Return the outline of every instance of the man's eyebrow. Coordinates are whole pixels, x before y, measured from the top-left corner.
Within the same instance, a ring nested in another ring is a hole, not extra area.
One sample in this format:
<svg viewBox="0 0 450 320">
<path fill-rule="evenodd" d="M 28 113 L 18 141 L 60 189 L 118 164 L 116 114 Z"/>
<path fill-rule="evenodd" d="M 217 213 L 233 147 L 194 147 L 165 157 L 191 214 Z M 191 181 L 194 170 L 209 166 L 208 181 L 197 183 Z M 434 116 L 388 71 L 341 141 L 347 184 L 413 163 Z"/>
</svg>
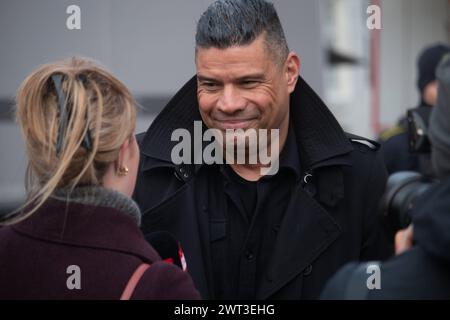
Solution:
<svg viewBox="0 0 450 320">
<path fill-rule="evenodd" d="M 264 74 L 262 73 L 256 73 L 252 74 L 249 74 L 241 76 L 233 80 L 236 82 L 240 82 L 248 80 L 257 80 L 264 79 Z M 217 83 L 220 82 L 219 80 L 209 77 L 201 75 L 197 75 L 197 77 L 198 81 L 203 82 L 213 82 Z"/>
<path fill-rule="evenodd" d="M 219 82 L 219 81 L 213 78 L 212 78 L 205 76 L 201 75 L 197 75 L 197 77 L 198 81 L 203 82 Z"/>
<path fill-rule="evenodd" d="M 262 73 L 256 73 L 252 74 L 244 75 L 236 79 L 237 82 L 239 82 L 251 80 L 260 80 L 265 78 L 264 74 Z"/>
</svg>

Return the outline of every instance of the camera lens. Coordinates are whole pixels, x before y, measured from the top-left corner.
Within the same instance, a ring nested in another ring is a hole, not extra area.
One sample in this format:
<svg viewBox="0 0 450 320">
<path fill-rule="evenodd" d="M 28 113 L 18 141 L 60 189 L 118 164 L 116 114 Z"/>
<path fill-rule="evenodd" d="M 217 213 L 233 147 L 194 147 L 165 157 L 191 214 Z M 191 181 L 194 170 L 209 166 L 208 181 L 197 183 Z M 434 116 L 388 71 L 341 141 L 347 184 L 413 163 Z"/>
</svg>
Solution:
<svg viewBox="0 0 450 320">
<path fill-rule="evenodd" d="M 385 194 L 382 200 L 381 210 L 383 215 L 393 232 L 406 228 L 411 222 L 411 212 L 414 208 L 417 200 L 431 185 L 432 181 L 429 179 L 416 172 L 405 171 L 396 173 L 390 176 L 388 180 Z"/>
</svg>

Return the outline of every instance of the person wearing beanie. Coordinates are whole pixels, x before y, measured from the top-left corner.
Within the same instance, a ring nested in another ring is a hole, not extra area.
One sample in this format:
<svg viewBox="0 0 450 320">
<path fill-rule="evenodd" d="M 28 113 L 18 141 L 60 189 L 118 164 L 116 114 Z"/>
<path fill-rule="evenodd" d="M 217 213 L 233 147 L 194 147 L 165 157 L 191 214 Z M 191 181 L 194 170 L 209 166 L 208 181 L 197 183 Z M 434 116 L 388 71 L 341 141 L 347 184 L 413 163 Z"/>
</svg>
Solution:
<svg viewBox="0 0 450 320">
<path fill-rule="evenodd" d="M 436 104 L 437 94 L 437 90 L 436 69 L 440 62 L 443 57 L 450 52 L 450 48 L 446 45 L 442 44 L 438 44 L 425 48 L 419 56 L 417 63 L 418 69 L 417 85 L 421 98 L 421 105 L 426 106 L 433 106 Z"/>
<path fill-rule="evenodd" d="M 409 151 L 409 141 L 406 118 L 404 116 L 395 127 L 382 133 L 380 139 L 383 145 L 385 164 L 389 174 L 401 171 L 415 171 L 420 172 L 425 175 L 431 176 L 432 172 L 429 154 L 414 154 Z M 450 47 L 443 44 L 434 44 L 423 49 L 417 60 L 417 68 L 418 72 L 417 83 L 420 97 L 419 106 L 412 110 L 418 113 L 427 125 L 431 111 L 431 107 L 435 105 L 437 98 L 437 91 L 436 68 L 443 57 L 450 52 Z"/>
<path fill-rule="evenodd" d="M 444 57 L 437 70 L 438 93 L 437 103 L 431 112 L 429 137 L 431 142 L 431 158 L 437 182 L 430 186 L 418 201 L 416 208 L 412 212 L 412 226 L 398 233 L 396 237 L 396 246 L 397 256 L 381 264 L 371 263 L 372 271 L 377 266 L 380 276 L 380 290 L 368 290 L 367 285 L 367 280 L 370 275 L 367 271 L 368 265 L 351 263 L 345 266 L 330 280 L 322 294 L 321 299 L 450 299 L 450 129 L 450 55 Z"/>
</svg>

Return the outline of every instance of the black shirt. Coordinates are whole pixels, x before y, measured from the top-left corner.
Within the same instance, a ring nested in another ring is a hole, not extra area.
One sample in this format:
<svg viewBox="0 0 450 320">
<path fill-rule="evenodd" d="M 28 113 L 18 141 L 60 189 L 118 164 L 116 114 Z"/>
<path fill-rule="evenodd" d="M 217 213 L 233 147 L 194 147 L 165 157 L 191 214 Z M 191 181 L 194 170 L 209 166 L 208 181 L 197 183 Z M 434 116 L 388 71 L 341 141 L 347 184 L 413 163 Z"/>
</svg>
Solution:
<svg viewBox="0 0 450 320">
<path fill-rule="evenodd" d="M 254 182 L 245 180 L 233 171 L 231 167 L 225 164 L 218 167 L 216 173 L 211 175 L 212 188 L 215 192 L 210 191 L 210 207 L 214 217 L 210 217 L 211 245 L 211 251 L 215 299 L 254 299 L 259 285 L 265 275 L 266 267 L 269 262 L 276 239 L 277 233 L 297 181 L 301 178 L 301 172 L 299 156 L 294 131 L 290 127 L 285 145 L 280 155 L 280 164 L 278 173 L 271 176 L 265 176 Z"/>
</svg>

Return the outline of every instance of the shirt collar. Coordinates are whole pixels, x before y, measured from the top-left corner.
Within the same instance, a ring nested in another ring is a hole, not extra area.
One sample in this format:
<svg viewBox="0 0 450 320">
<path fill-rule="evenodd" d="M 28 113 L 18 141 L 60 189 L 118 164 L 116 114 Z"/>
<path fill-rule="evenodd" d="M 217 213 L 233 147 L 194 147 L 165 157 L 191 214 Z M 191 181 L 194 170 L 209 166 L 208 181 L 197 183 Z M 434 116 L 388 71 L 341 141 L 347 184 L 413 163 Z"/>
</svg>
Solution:
<svg viewBox="0 0 450 320">
<path fill-rule="evenodd" d="M 279 170 L 289 170 L 294 173 L 297 181 L 301 176 L 301 167 L 299 153 L 296 140 L 295 131 L 291 123 L 290 123 L 286 140 L 282 150 L 279 157 Z M 230 173 L 225 168 L 226 165 L 222 165 L 220 168 L 222 173 L 230 180 Z M 269 179 L 274 176 L 268 175 L 269 176 L 262 177 L 262 179 Z M 229 170 L 233 170 L 230 167 Z"/>
<path fill-rule="evenodd" d="M 282 150 L 280 154 L 280 170 L 285 169 L 292 170 L 295 174 L 298 179 L 301 175 L 301 169 L 300 162 L 299 153 L 297 145 L 295 133 L 292 123 L 290 122 L 287 136 L 286 141 Z"/>
</svg>

